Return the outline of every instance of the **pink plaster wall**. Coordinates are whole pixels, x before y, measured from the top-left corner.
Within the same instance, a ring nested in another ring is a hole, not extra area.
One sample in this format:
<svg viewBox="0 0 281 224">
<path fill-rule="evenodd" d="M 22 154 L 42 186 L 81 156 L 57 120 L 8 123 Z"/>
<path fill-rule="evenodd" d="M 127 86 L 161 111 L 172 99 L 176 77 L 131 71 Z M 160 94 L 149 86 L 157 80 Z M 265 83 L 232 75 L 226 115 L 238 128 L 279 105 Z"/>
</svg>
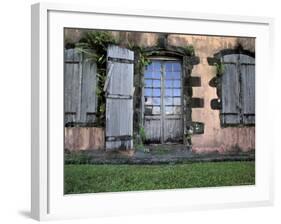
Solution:
<svg viewBox="0 0 281 224">
<path fill-rule="evenodd" d="M 65 149 L 67 149 L 71 151 L 80 150 L 95 150 L 104 149 L 104 141 L 105 143 L 104 136 L 104 129 L 102 128 L 90 127 L 66 127 L 65 130 Z"/>
<path fill-rule="evenodd" d="M 255 40 L 252 38 L 222 37 L 203 36 L 170 35 L 169 38 L 170 45 L 183 46 L 190 44 L 194 46 L 196 56 L 200 57 L 200 63 L 193 68 L 191 76 L 201 76 L 201 87 L 193 87 L 193 97 L 204 98 L 204 108 L 192 108 L 192 121 L 204 122 L 205 126 L 204 134 L 193 135 L 192 140 L 193 150 L 197 152 L 216 151 L 223 152 L 237 150 L 247 151 L 255 149 L 255 127 L 230 127 L 222 128 L 220 124 L 219 111 L 211 109 L 210 103 L 212 99 L 217 98 L 216 88 L 210 87 L 209 82 L 216 74 L 216 70 L 214 66 L 210 66 L 207 61 L 207 57 L 211 57 L 216 53 L 223 49 L 230 48 L 235 48 L 238 44 L 242 45 L 244 49 L 255 51 Z"/>
</svg>

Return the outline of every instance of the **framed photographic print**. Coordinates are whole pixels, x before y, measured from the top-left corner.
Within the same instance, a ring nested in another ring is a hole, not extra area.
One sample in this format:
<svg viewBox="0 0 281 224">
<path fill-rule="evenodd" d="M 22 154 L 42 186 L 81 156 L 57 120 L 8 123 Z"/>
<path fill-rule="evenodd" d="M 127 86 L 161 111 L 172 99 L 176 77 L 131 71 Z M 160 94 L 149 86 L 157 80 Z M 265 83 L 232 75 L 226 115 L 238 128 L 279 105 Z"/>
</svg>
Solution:
<svg viewBox="0 0 281 224">
<path fill-rule="evenodd" d="M 273 19 L 267 18 L 246 17 L 180 12 L 100 9 L 80 6 L 39 3 L 32 6 L 32 209 L 32 217 L 39 220 L 66 218 L 106 216 L 212 208 L 269 205 L 273 202 L 272 150 L 269 131 L 271 126 L 266 117 L 271 116 L 267 100 L 271 67 L 272 33 Z"/>
</svg>

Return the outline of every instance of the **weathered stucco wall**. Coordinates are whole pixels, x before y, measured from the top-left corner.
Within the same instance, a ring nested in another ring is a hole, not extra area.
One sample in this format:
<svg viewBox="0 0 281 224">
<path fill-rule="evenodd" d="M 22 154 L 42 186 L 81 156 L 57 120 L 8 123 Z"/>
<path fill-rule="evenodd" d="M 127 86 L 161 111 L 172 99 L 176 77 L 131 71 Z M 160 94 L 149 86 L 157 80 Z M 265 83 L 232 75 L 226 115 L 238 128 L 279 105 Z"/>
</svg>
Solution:
<svg viewBox="0 0 281 224">
<path fill-rule="evenodd" d="M 193 135 L 192 140 L 193 150 L 198 152 L 207 151 L 220 151 L 220 152 L 232 150 L 240 150 L 247 151 L 255 148 L 255 127 L 228 127 L 222 128 L 220 124 L 219 111 L 211 109 L 211 100 L 217 98 L 216 89 L 210 86 L 209 83 L 212 78 L 216 76 L 216 69 L 214 66 L 210 66 L 207 61 L 207 57 L 211 57 L 216 53 L 224 49 L 233 49 L 239 45 L 243 47 L 246 50 L 255 51 L 255 40 L 251 38 L 223 37 L 204 36 L 171 35 L 169 38 L 169 44 L 178 46 L 190 44 L 194 46 L 196 56 L 200 57 L 200 63 L 193 68 L 191 76 L 197 76 L 201 77 L 201 87 L 193 87 L 193 97 L 199 97 L 204 99 L 204 108 L 192 108 L 192 120 L 202 122 L 205 124 L 204 134 Z"/>
<path fill-rule="evenodd" d="M 65 149 L 72 151 L 79 150 L 95 150 L 104 149 L 105 142 L 104 137 L 104 129 L 102 128 L 90 127 L 66 127 L 65 130 Z"/>
<path fill-rule="evenodd" d="M 253 150 L 255 147 L 255 127 L 228 127 L 222 128 L 220 123 L 219 110 L 213 110 L 211 107 L 211 100 L 218 97 L 216 92 L 216 88 L 211 87 L 209 83 L 212 78 L 216 76 L 216 70 L 215 66 L 210 66 L 207 61 L 207 57 L 213 57 L 214 54 L 224 49 L 233 49 L 241 45 L 243 49 L 255 52 L 255 38 L 224 37 L 187 35 L 168 35 L 168 44 L 175 46 L 183 46 L 192 45 L 195 51 L 195 55 L 200 58 L 200 63 L 194 66 L 192 71 L 191 76 L 196 76 L 201 78 L 201 87 L 193 87 L 193 97 L 204 98 L 204 108 L 192 108 L 192 121 L 199 122 L 203 122 L 205 126 L 204 134 L 192 135 L 192 149 L 197 152 L 214 151 L 224 152 L 225 151 L 239 150 L 246 151 Z M 139 37 L 135 40 L 133 34 L 127 34 L 126 38 L 145 47 L 157 45 L 158 34 L 146 34 L 135 35 Z"/>
<path fill-rule="evenodd" d="M 193 87 L 193 97 L 204 98 L 204 108 L 192 108 L 192 121 L 199 122 L 203 122 L 205 126 L 204 134 L 193 135 L 192 140 L 193 150 L 198 152 L 209 151 L 219 151 L 221 152 L 235 150 L 249 151 L 255 148 L 255 127 L 226 127 L 222 128 L 220 123 L 219 110 L 213 110 L 210 104 L 211 100 L 217 98 L 216 88 L 211 87 L 209 83 L 212 78 L 216 76 L 216 70 L 215 66 L 210 66 L 207 61 L 207 57 L 213 57 L 215 54 L 224 49 L 233 49 L 241 45 L 243 49 L 255 52 L 255 38 L 226 37 L 208 36 L 184 35 L 173 35 L 169 35 L 167 40 L 169 45 L 178 46 L 183 46 L 192 45 L 195 51 L 195 55 L 200 58 L 200 63 L 194 66 L 192 71 L 191 76 L 196 76 L 201 78 L 201 87 Z M 118 41 L 119 40 L 121 45 L 126 45 L 128 42 L 137 44 L 144 47 L 157 46 L 159 34 L 150 33 L 112 32 Z M 66 35 L 66 39 L 76 42 L 81 35 L 81 31 L 71 30 Z"/>
</svg>

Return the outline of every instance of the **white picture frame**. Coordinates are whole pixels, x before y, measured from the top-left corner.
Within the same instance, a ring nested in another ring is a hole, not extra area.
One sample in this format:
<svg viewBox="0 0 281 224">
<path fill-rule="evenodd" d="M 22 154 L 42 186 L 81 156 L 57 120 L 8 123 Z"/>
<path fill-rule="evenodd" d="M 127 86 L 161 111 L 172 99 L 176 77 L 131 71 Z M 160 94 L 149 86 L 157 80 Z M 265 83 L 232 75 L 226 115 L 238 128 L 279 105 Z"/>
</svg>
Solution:
<svg viewBox="0 0 281 224">
<path fill-rule="evenodd" d="M 194 209 L 201 209 L 231 207 L 242 207 L 268 205 L 273 204 L 273 148 L 270 140 L 271 136 L 265 132 L 271 128 L 268 120 L 270 113 L 267 97 L 267 92 L 263 90 L 270 87 L 268 76 L 272 76 L 270 59 L 273 54 L 273 19 L 269 18 L 207 14 L 186 12 L 152 11 L 117 9 L 99 9 L 89 6 L 38 3 L 32 6 L 32 168 L 31 211 L 32 217 L 38 220 L 109 216 L 146 213 L 184 211 Z M 63 195 L 63 31 L 63 27 L 156 32 L 183 33 L 211 35 L 242 36 L 256 37 L 256 97 L 256 184 L 252 186 L 244 186 L 209 188 L 111 193 L 98 193 L 78 195 Z"/>
</svg>

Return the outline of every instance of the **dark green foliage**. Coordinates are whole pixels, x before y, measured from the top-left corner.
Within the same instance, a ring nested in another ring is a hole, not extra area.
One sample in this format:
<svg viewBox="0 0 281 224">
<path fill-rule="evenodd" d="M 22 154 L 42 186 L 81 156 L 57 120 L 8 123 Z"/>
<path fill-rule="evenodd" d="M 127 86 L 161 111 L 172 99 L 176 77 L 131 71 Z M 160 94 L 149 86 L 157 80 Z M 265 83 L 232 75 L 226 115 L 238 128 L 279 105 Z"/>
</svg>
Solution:
<svg viewBox="0 0 281 224">
<path fill-rule="evenodd" d="M 137 45 L 131 44 L 133 43 L 128 42 L 127 46 L 130 50 L 134 51 L 136 55 L 138 60 L 137 63 L 139 71 L 137 71 L 141 74 L 143 71 L 143 69 L 151 63 L 151 61 L 148 57 L 148 56 L 143 47 Z"/>
<path fill-rule="evenodd" d="M 83 193 L 104 192 L 132 191 L 166 189 L 186 188 L 205 187 L 231 186 L 244 185 L 251 185 L 255 184 L 255 162 L 219 162 L 215 163 L 197 163 L 187 164 L 165 165 L 65 165 L 65 186 L 65 194 Z"/>
<path fill-rule="evenodd" d="M 139 130 L 137 134 L 135 134 L 134 141 L 134 145 L 136 150 L 140 150 L 145 152 L 149 152 L 149 149 L 147 148 L 145 148 L 144 143 L 146 140 L 146 133 L 144 127 L 141 125 L 139 125 Z"/>
<path fill-rule="evenodd" d="M 106 62 L 106 56 L 107 48 L 109 44 L 115 44 L 117 43 L 115 39 L 110 32 L 104 31 L 91 31 L 85 33 L 84 37 L 81 38 L 79 42 L 76 46 L 77 48 L 82 49 L 88 51 L 89 49 L 90 53 L 85 56 L 89 57 L 93 56 L 91 52 L 95 52 L 94 56 L 96 56 L 95 61 L 96 63 L 100 65 L 104 65 Z"/>
<path fill-rule="evenodd" d="M 195 56 L 195 50 L 193 46 L 194 45 L 189 45 L 185 47 L 184 46 L 184 51 L 186 55 L 191 56 Z"/>
<path fill-rule="evenodd" d="M 146 140 L 146 135 L 145 130 L 143 126 L 141 126 L 140 129 L 139 133 L 141 138 L 141 142 L 142 140 L 143 144 Z"/>
<path fill-rule="evenodd" d="M 214 65 L 216 68 L 216 73 L 218 77 L 221 77 L 223 74 L 225 70 L 225 67 L 223 63 L 214 63 Z"/>
</svg>

